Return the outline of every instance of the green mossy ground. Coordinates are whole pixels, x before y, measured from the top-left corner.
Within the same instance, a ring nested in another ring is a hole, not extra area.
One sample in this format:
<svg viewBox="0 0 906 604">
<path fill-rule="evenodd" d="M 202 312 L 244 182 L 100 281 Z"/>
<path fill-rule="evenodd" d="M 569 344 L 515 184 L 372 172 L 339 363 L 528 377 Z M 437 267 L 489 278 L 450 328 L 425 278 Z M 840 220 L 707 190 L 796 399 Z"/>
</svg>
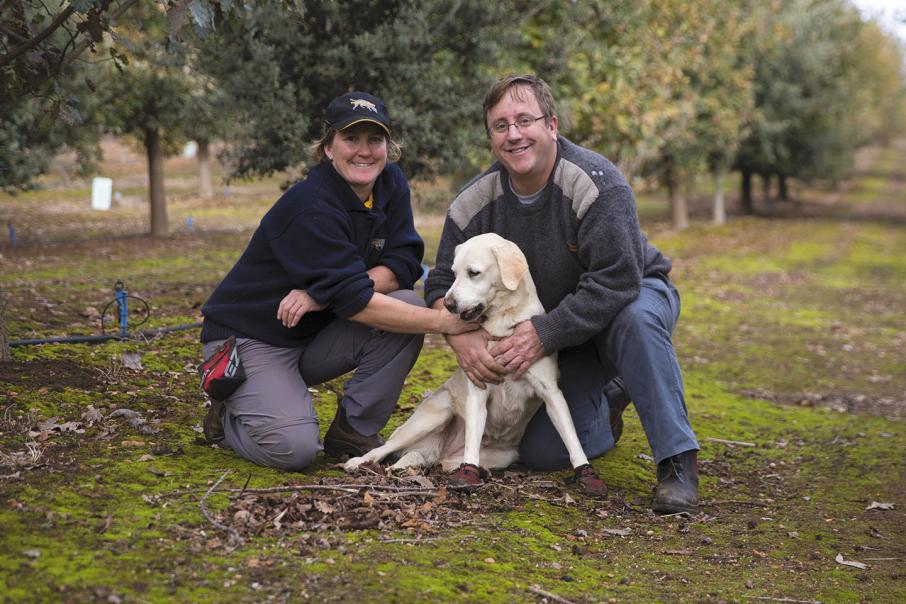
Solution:
<svg viewBox="0 0 906 604">
<path fill-rule="evenodd" d="M 644 435 L 631 407 L 619 446 L 593 464 L 612 488 L 608 501 L 589 501 L 561 485 L 545 497 L 494 505 L 503 488 L 493 481 L 475 496 L 475 515 L 466 524 L 380 531 L 325 531 L 311 539 L 292 532 L 254 537 L 232 550 L 227 536 L 204 518 L 198 500 L 228 470 L 224 488 L 255 488 L 344 478 L 328 457 L 294 475 L 256 467 L 228 451 L 200 444 L 198 430 L 205 409 L 194 376 L 200 352 L 195 329 L 140 342 L 16 347 L 11 371 L 0 365 L 0 598 L 10 602 L 103 601 L 143 602 L 382 601 L 541 601 L 540 589 L 574 602 L 737 601 L 906 602 L 906 481 L 902 461 L 906 448 L 906 200 L 896 182 L 906 161 L 906 149 L 876 150 L 861 177 L 840 192 L 798 191 L 804 200 L 835 196 L 829 216 L 814 219 L 806 202 L 773 209 L 771 218 L 736 218 L 720 228 L 699 222 L 680 234 L 660 222 L 667 213 L 646 197 L 642 222 L 656 244 L 675 261 L 673 276 L 683 294 L 683 314 L 675 338 L 685 377 L 689 412 L 701 442 L 702 513 L 694 517 L 657 517 L 647 509 L 655 472 Z M 239 254 L 255 221 L 277 195 L 272 183 L 236 187 L 232 195 L 207 202 L 185 193 L 190 172 L 182 159 L 171 162 L 182 193 L 170 203 L 174 226 L 192 214 L 199 230 L 159 242 L 141 238 L 0 247 L 0 288 L 9 301 L 6 317 L 11 339 L 97 333 L 97 314 L 112 297 L 117 278 L 151 305 L 151 319 L 140 328 L 192 324 L 205 297 Z M 82 210 L 84 192 L 54 188 L 17 199 L 0 198 L 0 219 L 19 225 L 20 237 L 60 238 L 139 231 L 144 212 L 130 207 L 92 214 Z M 426 392 L 437 387 L 455 367 L 455 360 L 436 338 L 429 338 L 386 432 L 403 421 Z M 143 435 L 120 419 L 84 427 L 86 432 L 27 436 L 40 420 L 79 421 L 89 405 L 105 412 L 124 407 L 141 413 L 154 433 Z M 314 396 L 324 430 L 332 417 L 340 379 Z M 439 233 L 437 218 L 419 217 L 430 249 Z M 205 503 L 214 516 L 228 507 L 227 495 L 214 492 Z M 860 213 L 880 207 L 900 212 L 877 220 Z M 123 353 L 140 354 L 142 370 L 126 368 Z M 835 562 L 837 555 L 869 565 L 864 570 Z M 562 485 L 569 472 L 535 476 Z M 866 510 L 873 501 L 895 503 L 893 510 Z M 111 174 L 127 174 L 128 168 L 113 164 Z"/>
</svg>

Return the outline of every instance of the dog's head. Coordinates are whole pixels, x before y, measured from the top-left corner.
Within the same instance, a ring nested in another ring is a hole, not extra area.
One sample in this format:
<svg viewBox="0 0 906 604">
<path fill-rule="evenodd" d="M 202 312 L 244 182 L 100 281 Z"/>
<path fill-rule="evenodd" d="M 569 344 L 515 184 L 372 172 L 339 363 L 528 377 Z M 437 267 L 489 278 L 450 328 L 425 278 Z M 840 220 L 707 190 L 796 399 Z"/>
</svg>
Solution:
<svg viewBox="0 0 906 604">
<path fill-rule="evenodd" d="M 444 298 L 444 305 L 452 313 L 459 313 L 462 319 L 468 321 L 478 320 L 501 299 L 503 294 L 516 291 L 519 287 L 528 271 L 528 265 L 525 257 L 517 245 L 492 232 L 474 237 L 456 247 L 452 269 L 456 279 Z"/>
</svg>

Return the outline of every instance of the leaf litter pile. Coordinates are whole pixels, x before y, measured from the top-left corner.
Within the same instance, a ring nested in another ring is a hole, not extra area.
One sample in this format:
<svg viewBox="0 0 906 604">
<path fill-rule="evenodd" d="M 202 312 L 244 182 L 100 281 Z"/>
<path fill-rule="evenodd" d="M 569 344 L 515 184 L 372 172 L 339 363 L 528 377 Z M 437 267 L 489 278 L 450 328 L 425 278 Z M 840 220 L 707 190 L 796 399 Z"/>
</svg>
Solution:
<svg viewBox="0 0 906 604">
<path fill-rule="evenodd" d="M 527 473 L 506 470 L 495 475 L 473 492 L 446 487 L 447 473 L 436 466 L 421 474 L 414 470 L 395 472 L 374 464 L 366 464 L 357 475 L 321 478 L 310 484 L 292 481 L 282 486 L 263 488 L 217 488 L 226 474 L 206 492 L 199 502 L 203 514 L 213 526 L 226 533 L 231 543 L 260 536 L 285 537 L 302 534 L 305 540 L 316 546 L 331 547 L 330 539 L 312 537 L 311 533 L 328 534 L 370 529 L 389 532 L 404 531 L 421 537 L 456 527 L 488 523 L 488 515 L 522 508 L 527 500 L 534 499 L 562 505 L 577 504 L 582 495 L 572 497 L 569 485 Z M 216 512 L 209 511 L 205 504 L 215 495 L 225 495 L 229 498 L 228 507 Z M 153 506 L 165 499 L 198 493 L 199 490 L 185 490 L 145 499 Z M 608 502 L 588 500 L 591 505 L 602 504 L 613 510 L 615 501 Z M 219 538 L 207 543 L 208 548 L 216 548 L 223 544 Z"/>
</svg>

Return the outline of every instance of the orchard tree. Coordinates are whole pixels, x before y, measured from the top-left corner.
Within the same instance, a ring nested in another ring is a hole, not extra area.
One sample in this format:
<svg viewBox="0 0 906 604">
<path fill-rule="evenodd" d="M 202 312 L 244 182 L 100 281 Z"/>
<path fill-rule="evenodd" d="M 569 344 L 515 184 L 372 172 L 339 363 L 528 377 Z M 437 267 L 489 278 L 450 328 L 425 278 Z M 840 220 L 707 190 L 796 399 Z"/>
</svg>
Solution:
<svg viewBox="0 0 906 604">
<path fill-rule="evenodd" d="M 162 39 L 166 25 L 165 15 L 155 4 L 147 3 L 135 9 L 128 23 L 122 24 L 120 35 L 129 37 L 132 51 L 128 69 L 108 68 L 103 80 L 104 102 L 101 112 L 101 119 L 108 132 L 132 136 L 143 145 L 147 160 L 149 180 L 150 232 L 153 237 L 163 237 L 169 234 L 164 181 L 164 159 L 167 154 L 173 153 L 184 139 L 180 126 L 184 117 L 183 107 L 189 97 L 193 82 L 187 74 L 185 54 L 180 47 L 175 45 L 168 49 L 155 42 Z"/>
<path fill-rule="evenodd" d="M 32 187 L 35 178 L 47 170 L 51 160 L 64 146 L 78 152 L 80 168 L 89 169 L 98 152 L 96 127 L 91 122 L 94 86 L 82 57 L 96 58 L 101 54 L 100 43 L 111 19 L 117 18 L 135 4 L 136 0 L 50 4 L 33 0 L 18 0 L 0 3 L 0 188 L 11 193 Z M 114 45 L 103 56 L 119 58 Z"/>
<path fill-rule="evenodd" d="M 660 135 L 665 131 L 667 124 L 689 119 L 692 108 L 673 97 L 683 76 L 679 65 L 669 60 L 670 46 L 677 41 L 656 23 L 655 2 L 651 0 L 629 3 L 615 3 L 599 1 L 576 4 L 572 14 L 578 38 L 577 47 L 566 62 L 570 79 L 559 83 L 570 127 L 569 134 L 579 143 L 599 151 L 616 163 L 628 178 L 632 179 L 640 174 L 644 165 L 658 156 L 661 145 Z"/>
<path fill-rule="evenodd" d="M 274 0 L 244 7 L 239 18 L 216 22 L 217 34 L 208 36 L 200 45 L 199 68 L 218 82 L 224 93 L 238 107 L 237 126 L 226 154 L 235 176 L 245 177 L 301 168 L 308 160 L 308 144 L 322 134 L 324 109 L 334 96 L 357 88 L 379 95 L 390 107 L 395 135 L 403 144 L 402 166 L 411 175 L 430 175 L 471 162 L 476 148 L 484 148 L 480 109 L 482 93 L 491 78 L 485 64 L 492 63 L 499 39 L 496 33 L 504 18 L 504 4 L 465 0 L 459 2 L 398 0 L 353 0 L 341 3 L 311 3 L 301 14 L 286 14 Z"/>
<path fill-rule="evenodd" d="M 48 170 L 53 159 L 64 147 L 77 151 L 76 171 L 80 174 L 87 174 L 92 168 L 100 152 L 98 145 L 98 132 L 91 118 L 95 101 L 95 97 L 79 94 L 87 90 L 82 79 L 73 79 L 58 88 L 67 95 L 51 102 L 41 98 L 26 97 L 0 111 L 0 189 L 13 194 L 34 187 L 34 179 Z"/>
<path fill-rule="evenodd" d="M 12 0 L 0 2 L 0 188 L 12 192 L 32 187 L 37 176 L 47 170 L 50 159 L 65 147 L 78 152 L 81 167 L 88 168 L 98 153 L 96 124 L 92 122 L 93 106 L 103 92 L 97 85 L 98 76 L 91 75 L 98 64 L 114 64 L 126 70 L 133 50 L 141 55 L 146 49 L 134 47 L 128 32 L 135 14 L 147 15 L 150 7 L 163 15 L 165 25 L 157 28 L 156 38 L 144 40 L 146 44 L 178 46 L 181 34 L 211 30 L 214 11 L 238 19 L 239 4 L 228 0 L 68 0 L 53 3 L 40 0 Z M 295 1 L 287 0 L 277 6 L 284 12 L 295 13 L 301 10 Z"/>
<path fill-rule="evenodd" d="M 751 180 L 753 174 L 762 174 L 767 195 L 769 178 L 777 176 L 780 198 L 787 197 L 787 181 L 791 177 L 806 181 L 818 179 L 835 182 L 849 174 L 857 148 L 902 126 L 901 112 L 904 86 L 902 53 L 890 42 L 882 42 L 875 24 L 863 22 L 855 8 L 843 0 L 788 0 L 774 13 L 765 16 L 765 23 L 760 30 L 755 61 L 755 95 L 757 118 L 752 122 L 750 135 L 742 145 L 737 164 L 742 173 L 742 198 L 744 210 L 752 211 Z"/>
<path fill-rule="evenodd" d="M 857 134 L 857 144 L 889 143 L 893 138 L 906 132 L 906 63 L 904 43 L 883 32 L 875 21 L 869 21 L 862 26 L 854 40 L 849 58 L 852 63 L 849 71 L 854 78 L 852 87 L 853 104 L 860 109 L 854 117 L 856 121 L 854 129 Z"/>
<path fill-rule="evenodd" d="M 187 32 L 178 21 L 182 16 L 178 5 L 167 14 L 155 3 L 143 2 L 120 24 L 118 36 L 129 43 L 130 61 L 126 68 L 108 69 L 104 81 L 105 102 L 102 117 L 108 131 L 132 136 L 143 144 L 148 162 L 151 236 L 161 237 L 169 234 L 164 178 L 164 157 L 173 153 L 189 138 L 198 142 L 199 174 L 199 195 L 213 197 L 209 147 L 212 140 L 230 131 L 232 111 L 230 99 L 224 95 L 213 79 L 194 70 L 198 55 L 196 48 L 205 35 L 212 36 L 217 34 L 196 28 Z M 199 13 L 196 4 L 183 3 L 183 9 L 193 8 L 197 22 L 213 28 L 212 12 Z M 293 14 L 277 2 L 274 8 L 283 14 Z"/>
<path fill-rule="evenodd" d="M 739 4 L 712 0 L 651 0 L 631 3 L 595 2 L 547 5 L 531 14 L 521 28 L 523 43 L 514 50 L 521 62 L 543 73 L 557 90 L 565 132 L 578 142 L 599 151 L 614 161 L 629 178 L 644 176 L 658 179 L 666 186 L 675 226 L 682 228 L 688 224 L 688 211 L 682 189 L 696 174 L 707 170 L 713 157 L 716 165 L 725 165 L 751 109 L 751 75 L 735 46 L 746 31 L 744 12 Z"/>
<path fill-rule="evenodd" d="M 682 94 L 692 106 L 694 114 L 690 121 L 675 126 L 681 130 L 672 138 L 665 138 L 664 155 L 680 167 L 667 181 L 674 226 L 681 229 L 688 224 L 688 205 L 680 192 L 682 187 L 681 178 L 688 185 L 700 174 L 711 173 L 715 193 L 712 205 L 712 220 L 719 224 L 727 220 L 723 192 L 723 183 L 746 127 L 754 112 L 751 59 L 746 46 L 738 44 L 749 37 L 751 29 L 750 12 L 743 2 L 728 2 L 724 0 L 704 0 L 679 7 L 683 14 L 669 15 L 678 24 L 685 24 L 687 43 L 680 61 L 685 76 Z"/>
<path fill-rule="evenodd" d="M 204 198 L 214 198 L 212 171 L 211 145 L 214 140 L 227 138 L 234 127 L 234 110 L 231 102 L 212 79 L 193 72 L 191 79 L 191 85 L 188 95 L 183 98 L 179 108 L 179 128 L 186 138 L 194 140 L 197 144 L 199 195 Z"/>
<path fill-rule="evenodd" d="M 164 182 L 164 158 L 175 151 L 183 140 L 178 121 L 182 101 L 189 93 L 189 85 L 178 73 L 161 66 L 149 64 L 137 64 L 127 72 L 110 74 L 108 81 L 109 103 L 104 112 L 104 121 L 109 132 L 134 136 L 144 147 L 148 166 L 150 214 L 150 234 L 155 237 L 166 237 L 169 233 Z"/>
</svg>

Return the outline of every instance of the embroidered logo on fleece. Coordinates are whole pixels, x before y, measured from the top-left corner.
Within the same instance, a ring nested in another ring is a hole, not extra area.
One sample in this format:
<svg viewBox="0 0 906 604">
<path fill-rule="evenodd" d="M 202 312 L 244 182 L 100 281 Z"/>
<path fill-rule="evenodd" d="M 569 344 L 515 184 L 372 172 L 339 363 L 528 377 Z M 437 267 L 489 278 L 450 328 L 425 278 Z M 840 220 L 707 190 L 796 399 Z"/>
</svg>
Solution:
<svg viewBox="0 0 906 604">
<path fill-rule="evenodd" d="M 350 99 L 353 109 L 365 108 L 377 114 L 377 109 L 374 103 L 370 101 L 362 99 Z"/>
<path fill-rule="evenodd" d="M 385 244 L 385 239 L 373 239 L 371 242 L 371 246 L 375 249 L 380 251 L 381 250 L 382 250 Z"/>
</svg>

